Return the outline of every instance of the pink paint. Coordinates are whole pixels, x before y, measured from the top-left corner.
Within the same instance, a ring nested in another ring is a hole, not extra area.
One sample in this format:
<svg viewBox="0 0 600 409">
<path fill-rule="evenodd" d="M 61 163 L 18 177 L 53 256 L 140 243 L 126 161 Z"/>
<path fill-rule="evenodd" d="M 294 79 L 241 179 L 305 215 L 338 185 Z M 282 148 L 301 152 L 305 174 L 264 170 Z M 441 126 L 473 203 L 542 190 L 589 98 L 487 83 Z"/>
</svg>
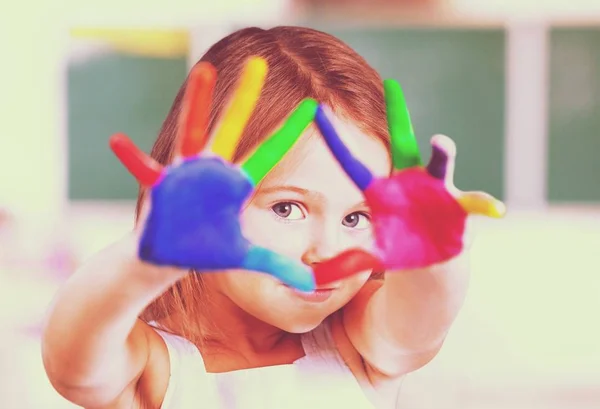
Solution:
<svg viewBox="0 0 600 409">
<path fill-rule="evenodd" d="M 374 179 L 364 193 L 372 212 L 377 248 L 375 256 L 362 250 L 353 249 L 343 253 L 328 261 L 317 266 L 314 270 L 316 281 L 319 285 L 338 280 L 369 269 L 377 270 L 383 267 L 389 271 L 402 271 L 419 269 L 447 261 L 460 254 L 463 249 L 463 236 L 465 229 L 467 214 L 446 188 L 443 181 L 431 175 L 424 168 L 417 167 L 397 172 L 389 178 Z"/>
</svg>

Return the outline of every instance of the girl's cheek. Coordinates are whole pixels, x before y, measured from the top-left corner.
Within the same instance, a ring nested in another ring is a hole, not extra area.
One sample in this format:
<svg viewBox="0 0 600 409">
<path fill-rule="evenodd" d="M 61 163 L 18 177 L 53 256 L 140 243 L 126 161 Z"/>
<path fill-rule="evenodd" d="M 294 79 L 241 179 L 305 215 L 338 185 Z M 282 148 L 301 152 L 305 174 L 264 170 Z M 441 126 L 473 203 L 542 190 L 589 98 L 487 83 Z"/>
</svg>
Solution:
<svg viewBox="0 0 600 409">
<path fill-rule="evenodd" d="M 308 245 L 309 237 L 309 230 L 305 224 L 299 223 L 291 223 L 289 224 L 283 224 L 273 227 L 268 239 L 269 243 L 264 245 L 284 255 L 296 259 L 300 259 L 306 250 Z"/>
</svg>

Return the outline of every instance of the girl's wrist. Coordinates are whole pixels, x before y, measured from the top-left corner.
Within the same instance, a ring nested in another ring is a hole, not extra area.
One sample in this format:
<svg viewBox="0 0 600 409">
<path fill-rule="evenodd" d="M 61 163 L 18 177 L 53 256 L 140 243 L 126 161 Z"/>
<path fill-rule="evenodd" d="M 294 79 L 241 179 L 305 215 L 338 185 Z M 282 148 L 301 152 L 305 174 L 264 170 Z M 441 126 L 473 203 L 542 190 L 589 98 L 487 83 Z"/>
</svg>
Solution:
<svg viewBox="0 0 600 409">
<path fill-rule="evenodd" d="M 171 266 L 162 266 L 149 263 L 144 261 L 139 258 L 138 250 L 139 246 L 139 233 L 135 231 L 129 234 L 119 243 L 120 251 L 124 268 L 130 276 L 134 277 L 137 282 L 144 282 L 152 285 L 159 284 L 166 284 L 171 285 L 188 274 L 189 270 Z"/>
</svg>

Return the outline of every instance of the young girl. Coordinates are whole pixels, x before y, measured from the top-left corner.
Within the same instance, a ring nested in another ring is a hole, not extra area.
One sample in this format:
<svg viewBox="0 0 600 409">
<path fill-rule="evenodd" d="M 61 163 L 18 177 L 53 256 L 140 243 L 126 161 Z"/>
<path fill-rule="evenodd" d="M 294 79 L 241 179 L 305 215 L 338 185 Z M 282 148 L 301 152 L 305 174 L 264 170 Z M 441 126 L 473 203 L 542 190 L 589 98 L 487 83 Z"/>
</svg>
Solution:
<svg viewBox="0 0 600 409">
<path fill-rule="evenodd" d="M 142 262 L 137 255 L 144 218 L 143 213 L 135 231 L 91 259 L 68 280 L 52 306 L 43 340 L 43 356 L 48 376 L 60 395 L 85 408 L 144 408 L 181 409 L 204 408 L 394 408 L 402 376 L 425 365 L 436 355 L 462 303 L 469 273 L 459 257 L 429 266 L 386 274 L 385 281 L 380 271 L 366 270 L 318 287 L 314 292 L 300 292 L 267 275 L 238 269 L 205 273 Z M 376 177 L 387 178 L 392 167 L 382 82 L 377 73 L 355 52 L 336 38 L 318 31 L 295 27 L 279 27 L 268 30 L 249 28 L 231 34 L 214 45 L 200 60 L 215 66 L 218 76 L 207 124 L 210 131 L 216 129 L 247 59 L 255 55 L 264 58 L 270 68 L 261 96 L 236 148 L 232 161 L 240 163 L 306 98 L 313 98 L 334 111 L 317 122 L 325 136 L 332 124 L 356 159 L 363 163 Z M 239 216 L 244 235 L 253 243 L 313 269 L 326 266 L 333 257 L 352 248 L 374 249 L 370 211 L 363 194 L 341 168 L 316 127 L 309 127 L 282 161 L 262 181 Z M 177 96 L 150 155 L 162 165 L 170 164 L 178 147 L 176 142 L 186 83 Z M 136 214 L 148 212 L 148 191 L 141 189 Z"/>
</svg>

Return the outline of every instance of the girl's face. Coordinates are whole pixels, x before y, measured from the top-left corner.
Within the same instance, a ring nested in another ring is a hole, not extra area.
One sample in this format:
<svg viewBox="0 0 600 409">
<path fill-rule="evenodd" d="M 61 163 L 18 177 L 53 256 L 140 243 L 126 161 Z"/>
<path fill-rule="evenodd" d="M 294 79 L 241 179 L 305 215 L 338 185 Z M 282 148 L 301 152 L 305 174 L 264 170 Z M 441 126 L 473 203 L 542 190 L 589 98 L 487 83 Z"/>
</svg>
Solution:
<svg viewBox="0 0 600 409">
<path fill-rule="evenodd" d="M 316 130 L 310 127 L 295 146 L 264 180 L 242 213 L 241 222 L 244 235 L 253 243 L 268 248 L 310 267 L 351 248 L 359 247 L 367 249 L 372 248 L 373 240 L 369 210 L 360 191 L 345 174 Z M 370 275 L 370 271 L 324 286 L 327 290 L 313 297 L 304 295 L 289 288 L 268 275 L 238 271 L 231 271 L 221 274 L 210 274 L 210 279 L 218 293 L 249 314 L 266 323 L 286 331 L 296 333 L 310 331 L 329 315 L 342 307 L 359 291 Z M 388 176 L 391 165 L 388 152 L 382 142 L 365 134 L 349 121 L 331 116 L 340 136 L 353 154 L 367 166 L 375 176 Z"/>
</svg>

